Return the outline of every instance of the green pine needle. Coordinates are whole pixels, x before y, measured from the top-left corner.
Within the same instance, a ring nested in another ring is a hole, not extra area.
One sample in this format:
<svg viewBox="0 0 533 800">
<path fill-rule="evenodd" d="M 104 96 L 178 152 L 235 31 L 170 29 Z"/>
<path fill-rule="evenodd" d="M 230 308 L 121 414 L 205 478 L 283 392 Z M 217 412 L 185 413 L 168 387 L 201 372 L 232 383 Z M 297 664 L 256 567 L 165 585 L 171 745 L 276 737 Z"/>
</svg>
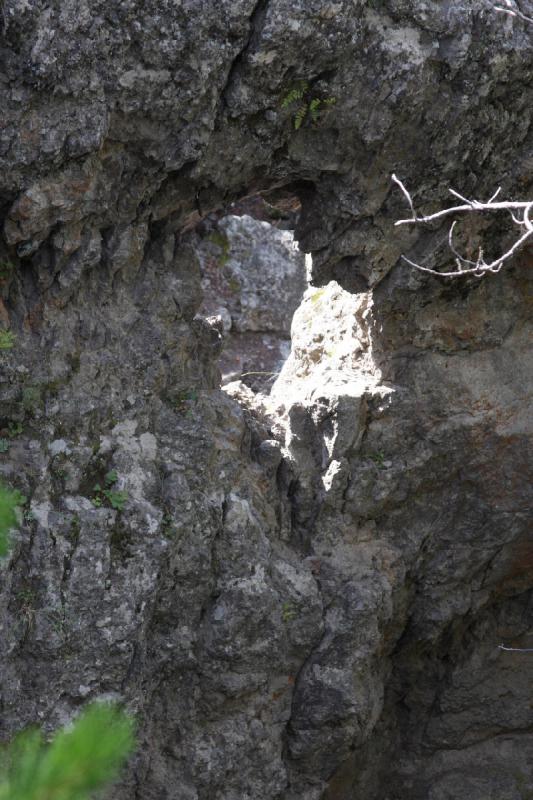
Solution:
<svg viewBox="0 0 533 800">
<path fill-rule="evenodd" d="M 57 732 L 49 745 L 44 742 L 40 732 L 32 730 L 20 734 L 7 748 L 0 762 L 0 800 L 88 800 L 93 793 L 115 779 L 121 767 L 134 746 L 133 720 L 113 705 L 98 703 L 88 707 L 72 726 Z"/>
</svg>

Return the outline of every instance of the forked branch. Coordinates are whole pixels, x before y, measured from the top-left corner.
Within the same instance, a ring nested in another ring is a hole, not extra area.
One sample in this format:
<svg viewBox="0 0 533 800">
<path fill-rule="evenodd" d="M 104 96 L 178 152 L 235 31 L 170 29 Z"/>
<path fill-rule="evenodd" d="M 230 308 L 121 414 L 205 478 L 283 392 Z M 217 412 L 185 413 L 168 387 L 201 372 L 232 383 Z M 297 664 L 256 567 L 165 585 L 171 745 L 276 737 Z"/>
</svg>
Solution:
<svg viewBox="0 0 533 800">
<path fill-rule="evenodd" d="M 491 3 L 493 10 L 499 13 L 503 13 L 522 20 L 533 25 L 533 17 L 528 16 L 522 12 L 517 3 L 512 0 L 502 0 L 501 4 Z"/>
<path fill-rule="evenodd" d="M 454 243 L 454 233 L 457 220 L 452 221 L 448 235 L 448 244 L 456 265 L 453 270 L 444 272 L 422 265 L 402 256 L 405 261 L 416 269 L 441 277 L 461 277 L 467 275 L 481 277 L 487 273 L 498 273 L 501 268 L 533 235 L 533 223 L 530 218 L 533 213 L 533 201 L 497 201 L 501 188 L 497 190 L 488 201 L 469 200 L 450 188 L 450 193 L 463 203 L 428 215 L 421 215 L 416 212 L 412 198 L 405 185 L 393 174 L 391 179 L 401 190 L 411 210 L 411 217 L 396 221 L 395 225 L 424 224 L 446 217 L 468 213 L 487 213 L 505 211 L 510 213 L 513 222 L 518 228 L 518 237 L 512 246 L 497 258 L 487 261 L 481 246 L 475 259 L 465 257 L 459 253 Z"/>
</svg>

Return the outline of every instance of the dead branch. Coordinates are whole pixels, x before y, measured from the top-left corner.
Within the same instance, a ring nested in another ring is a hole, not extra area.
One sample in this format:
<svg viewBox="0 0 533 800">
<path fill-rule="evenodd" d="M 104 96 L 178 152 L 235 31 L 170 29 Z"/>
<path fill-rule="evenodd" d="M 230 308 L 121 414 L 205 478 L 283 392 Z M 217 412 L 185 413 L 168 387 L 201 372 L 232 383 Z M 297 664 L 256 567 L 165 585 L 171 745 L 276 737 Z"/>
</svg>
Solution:
<svg viewBox="0 0 533 800">
<path fill-rule="evenodd" d="M 512 0 L 502 0 L 503 5 L 498 5 L 491 3 L 493 10 L 499 13 L 503 13 L 509 16 L 520 19 L 530 24 L 533 24 L 533 18 L 526 15 L 522 12 L 517 3 Z"/>
<path fill-rule="evenodd" d="M 529 653 L 533 652 L 533 648 L 517 648 L 507 647 L 502 644 L 498 646 L 500 650 L 511 652 Z"/>
<path fill-rule="evenodd" d="M 533 223 L 529 217 L 533 212 L 533 201 L 496 201 L 501 189 L 497 190 L 488 201 L 469 200 L 450 188 L 452 195 L 463 201 L 463 203 L 428 215 L 421 215 L 416 212 L 412 198 L 404 184 L 393 173 L 392 180 L 401 190 L 411 210 L 411 217 L 395 221 L 395 226 L 410 224 L 426 224 L 442 218 L 465 213 L 486 213 L 508 211 L 521 234 L 512 246 L 496 259 L 487 262 L 480 246 L 475 260 L 464 257 L 457 250 L 454 243 L 454 233 L 457 220 L 452 222 L 448 235 L 448 244 L 456 266 L 455 270 L 443 272 L 417 263 L 402 255 L 403 259 L 414 268 L 440 277 L 461 277 L 467 275 L 481 277 L 489 272 L 498 273 L 501 268 L 533 235 Z M 514 212 L 521 212 L 518 216 Z"/>
</svg>

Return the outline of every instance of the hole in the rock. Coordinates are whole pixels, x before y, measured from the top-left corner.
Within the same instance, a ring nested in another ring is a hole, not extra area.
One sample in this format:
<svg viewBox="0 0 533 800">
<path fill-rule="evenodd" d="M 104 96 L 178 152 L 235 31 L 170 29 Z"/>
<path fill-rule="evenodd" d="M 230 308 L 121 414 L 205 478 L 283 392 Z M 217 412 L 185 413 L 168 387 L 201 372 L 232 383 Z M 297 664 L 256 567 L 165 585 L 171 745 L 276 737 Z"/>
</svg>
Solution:
<svg viewBox="0 0 533 800">
<path fill-rule="evenodd" d="M 255 194 L 238 201 L 223 211 L 210 214 L 200 222 L 193 233 L 194 245 L 200 262 L 204 298 L 199 314 L 210 319 L 223 333 L 224 345 L 220 360 L 223 385 L 239 379 L 256 392 L 268 393 L 290 352 L 290 331 L 293 314 L 299 305 L 307 285 L 306 255 L 299 250 L 294 234 L 301 207 L 297 195 L 285 189 L 278 189 L 265 195 Z"/>
</svg>

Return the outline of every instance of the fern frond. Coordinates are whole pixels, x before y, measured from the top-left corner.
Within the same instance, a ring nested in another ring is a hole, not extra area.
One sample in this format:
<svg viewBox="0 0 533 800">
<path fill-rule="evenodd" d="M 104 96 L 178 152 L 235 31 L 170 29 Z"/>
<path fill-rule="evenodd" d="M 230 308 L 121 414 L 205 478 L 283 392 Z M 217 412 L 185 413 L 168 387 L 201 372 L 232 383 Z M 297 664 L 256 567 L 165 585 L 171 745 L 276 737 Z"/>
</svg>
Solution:
<svg viewBox="0 0 533 800">
<path fill-rule="evenodd" d="M 319 109 L 323 101 L 318 98 L 313 98 L 309 104 L 309 113 L 313 121 L 316 122 L 318 118 L 319 114 Z"/>
<path fill-rule="evenodd" d="M 299 130 L 303 123 L 307 114 L 308 108 L 307 104 L 302 104 L 299 108 L 294 117 L 294 129 Z"/>
<path fill-rule="evenodd" d="M 286 94 L 281 103 L 281 108 L 286 108 L 303 98 L 308 88 L 308 82 L 303 80 L 299 85 L 295 86 Z"/>
</svg>

